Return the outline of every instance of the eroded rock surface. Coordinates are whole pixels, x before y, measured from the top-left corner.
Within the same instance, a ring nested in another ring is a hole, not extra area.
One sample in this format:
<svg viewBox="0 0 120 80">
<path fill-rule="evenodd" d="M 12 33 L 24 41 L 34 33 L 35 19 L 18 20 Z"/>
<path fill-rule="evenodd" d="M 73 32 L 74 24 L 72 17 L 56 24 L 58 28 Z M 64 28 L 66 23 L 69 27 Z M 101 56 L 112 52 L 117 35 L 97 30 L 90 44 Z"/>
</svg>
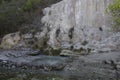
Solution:
<svg viewBox="0 0 120 80">
<path fill-rule="evenodd" d="M 85 48 L 90 48 L 97 49 L 98 46 L 94 45 L 97 44 L 99 42 L 101 42 L 113 35 L 117 33 L 113 33 L 111 29 L 112 23 L 111 16 L 106 13 L 105 12 L 105 11 L 107 7 L 110 3 L 112 0 L 75 0 L 76 1 L 70 0 L 64 0 L 60 2 L 56 4 L 55 4 L 50 7 L 45 8 L 43 12 L 44 12 L 45 16 L 42 18 L 42 22 L 45 24 L 46 28 L 44 28 L 43 31 L 45 32 L 47 27 L 48 30 L 46 33 L 47 34 L 49 38 L 48 43 L 51 47 L 55 48 L 56 47 L 60 47 L 70 49 L 70 48 L 80 50 L 78 49 Z M 106 44 L 109 44 L 107 41 Z M 118 39 L 117 39 L 118 41 L 120 40 Z M 108 48 L 110 48 L 109 45 Z M 101 45 L 100 43 L 99 45 Z"/>
<path fill-rule="evenodd" d="M 103 52 L 107 51 L 120 50 L 120 32 L 114 32 L 112 31 L 112 27 L 113 21 L 111 20 L 111 16 L 105 12 L 105 11 L 108 6 L 112 1 L 112 0 L 68 0 L 63 0 L 59 2 L 48 7 L 43 10 L 44 15 L 42 18 L 41 22 L 43 23 L 43 27 L 41 27 L 41 31 L 37 31 L 37 32 L 30 30 L 33 32 L 29 33 L 23 34 L 21 38 L 20 39 L 20 43 L 18 43 L 16 44 L 11 38 L 7 37 L 5 41 L 3 37 L 2 44 L 5 45 L 1 47 L 3 48 L 7 48 L 7 47 L 11 48 L 13 47 L 24 48 L 22 47 L 29 48 L 27 47 L 42 50 L 51 48 L 54 49 L 67 49 L 75 51 L 81 52 L 81 51 L 85 53 L 85 52 L 89 53 L 90 52 Z"/>
</svg>

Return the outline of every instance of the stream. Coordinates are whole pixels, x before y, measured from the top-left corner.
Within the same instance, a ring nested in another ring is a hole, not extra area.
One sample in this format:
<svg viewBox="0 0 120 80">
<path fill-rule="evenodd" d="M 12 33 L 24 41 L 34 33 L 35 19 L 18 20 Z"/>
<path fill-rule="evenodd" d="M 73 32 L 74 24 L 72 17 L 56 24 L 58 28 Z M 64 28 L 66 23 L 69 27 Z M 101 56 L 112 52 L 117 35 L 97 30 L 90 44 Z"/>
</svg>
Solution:
<svg viewBox="0 0 120 80">
<path fill-rule="evenodd" d="M 69 79 L 69 78 L 66 74 L 64 77 L 64 72 L 62 71 L 67 62 L 70 62 L 71 61 L 69 57 L 53 56 L 44 55 L 40 53 L 41 54 L 37 54 L 40 52 L 38 51 L 26 50 L 0 50 L 0 80 L 75 80 L 73 79 Z"/>
<path fill-rule="evenodd" d="M 96 53 L 93 53 L 89 55 L 83 55 L 85 56 L 79 55 L 76 57 L 55 56 L 50 56 L 41 54 L 39 51 L 25 50 L 0 50 L 0 80 L 120 80 L 120 53 L 119 51 L 115 52 Z"/>
</svg>

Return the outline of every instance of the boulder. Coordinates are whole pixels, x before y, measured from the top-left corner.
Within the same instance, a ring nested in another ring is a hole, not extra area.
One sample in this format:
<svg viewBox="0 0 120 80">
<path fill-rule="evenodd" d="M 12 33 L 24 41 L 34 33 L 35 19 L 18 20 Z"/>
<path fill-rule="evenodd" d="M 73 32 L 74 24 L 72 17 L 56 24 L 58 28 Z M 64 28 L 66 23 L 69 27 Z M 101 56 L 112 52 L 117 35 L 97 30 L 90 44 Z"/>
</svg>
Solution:
<svg viewBox="0 0 120 80">
<path fill-rule="evenodd" d="M 1 46 L 0 44 L 1 48 L 7 49 L 10 49 L 16 47 L 16 45 L 20 42 L 21 36 L 20 37 L 20 32 L 14 32 L 16 33 L 11 33 L 4 36 L 1 42 Z"/>
</svg>

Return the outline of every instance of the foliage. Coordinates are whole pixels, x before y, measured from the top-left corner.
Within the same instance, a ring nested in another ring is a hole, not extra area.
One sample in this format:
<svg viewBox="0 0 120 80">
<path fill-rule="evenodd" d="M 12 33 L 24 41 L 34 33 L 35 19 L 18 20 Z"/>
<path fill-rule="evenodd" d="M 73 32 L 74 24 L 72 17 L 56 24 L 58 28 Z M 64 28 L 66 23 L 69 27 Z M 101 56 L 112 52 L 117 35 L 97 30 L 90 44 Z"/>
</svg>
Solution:
<svg viewBox="0 0 120 80">
<path fill-rule="evenodd" d="M 32 22 L 36 16 L 43 15 L 42 13 L 42 9 L 45 7 L 46 7 L 55 2 L 60 1 L 58 0 L 0 0 L 0 36 L 5 34 L 18 31 L 22 26 L 25 27 L 22 25 L 32 24 Z"/>
<path fill-rule="evenodd" d="M 120 31 L 120 0 L 114 0 L 113 3 L 110 4 L 108 8 L 108 12 L 110 12 L 112 16 L 115 23 L 114 27 L 112 28 L 115 30 Z"/>
<path fill-rule="evenodd" d="M 0 8 L 0 35 L 5 34 L 9 32 L 13 32 L 18 30 L 18 29 L 21 25 L 22 24 L 30 21 L 30 15 L 26 15 L 26 13 L 21 10 L 21 6 L 23 5 L 23 1 L 16 0 L 12 0 L 6 1 L 8 0 L 2 0 L 0 3 L 1 3 Z"/>
<path fill-rule="evenodd" d="M 26 11 L 30 11 L 33 7 L 32 0 L 27 0 L 27 1 L 23 7 L 23 10 Z"/>
</svg>

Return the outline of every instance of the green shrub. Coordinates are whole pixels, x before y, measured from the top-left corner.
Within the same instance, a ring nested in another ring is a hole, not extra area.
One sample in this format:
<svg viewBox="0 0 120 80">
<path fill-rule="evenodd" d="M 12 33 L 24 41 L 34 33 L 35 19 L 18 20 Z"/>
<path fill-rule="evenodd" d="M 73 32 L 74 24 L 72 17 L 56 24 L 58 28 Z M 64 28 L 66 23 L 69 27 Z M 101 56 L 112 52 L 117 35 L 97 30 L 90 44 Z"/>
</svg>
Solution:
<svg viewBox="0 0 120 80">
<path fill-rule="evenodd" d="M 107 10 L 107 12 L 110 12 L 115 23 L 114 27 L 113 28 L 114 30 L 119 31 L 120 31 L 120 0 L 114 0 L 113 3 L 110 4 Z"/>
<path fill-rule="evenodd" d="M 31 0 L 27 0 L 25 4 L 26 5 L 22 5 L 24 6 L 22 7 L 24 11 L 31 11 L 33 8 L 33 1 Z"/>
</svg>

